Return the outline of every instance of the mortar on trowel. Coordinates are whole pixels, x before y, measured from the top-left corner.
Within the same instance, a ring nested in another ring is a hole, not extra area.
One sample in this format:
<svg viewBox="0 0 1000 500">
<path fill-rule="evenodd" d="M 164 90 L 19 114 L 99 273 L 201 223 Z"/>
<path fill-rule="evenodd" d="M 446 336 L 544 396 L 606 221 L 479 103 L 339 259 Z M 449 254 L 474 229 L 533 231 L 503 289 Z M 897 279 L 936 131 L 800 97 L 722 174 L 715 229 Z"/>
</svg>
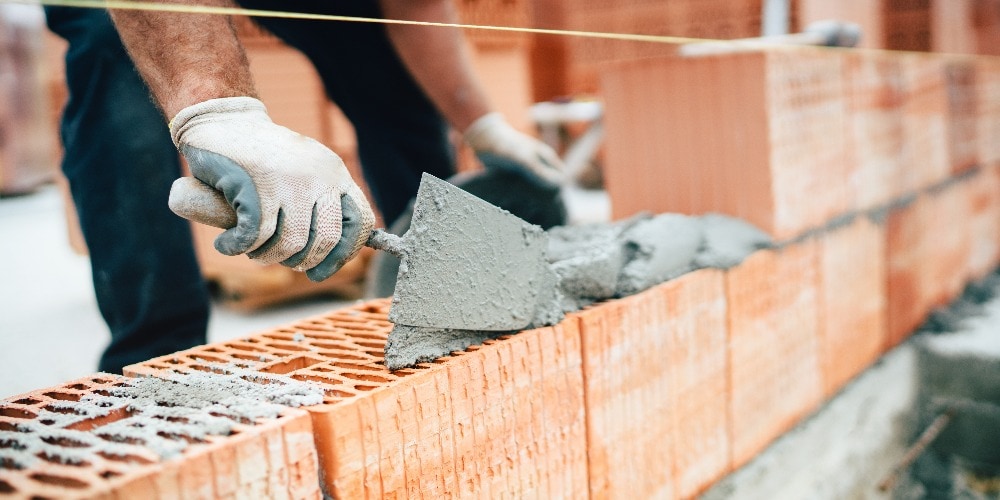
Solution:
<svg viewBox="0 0 1000 500">
<path fill-rule="evenodd" d="M 421 180 L 409 229 L 402 237 L 376 228 L 365 245 L 388 252 L 401 259 L 389 316 L 394 325 L 387 341 L 385 363 L 388 368 L 396 369 L 435 359 L 484 340 L 537 325 L 553 324 L 561 318 L 563 312 L 557 305 L 557 278 L 546 262 L 547 235 L 543 230 L 444 181 L 425 173 Z M 193 221 L 225 229 L 236 226 L 236 215 L 221 193 L 193 177 L 177 179 L 171 189 L 169 205 L 175 213 Z"/>
</svg>

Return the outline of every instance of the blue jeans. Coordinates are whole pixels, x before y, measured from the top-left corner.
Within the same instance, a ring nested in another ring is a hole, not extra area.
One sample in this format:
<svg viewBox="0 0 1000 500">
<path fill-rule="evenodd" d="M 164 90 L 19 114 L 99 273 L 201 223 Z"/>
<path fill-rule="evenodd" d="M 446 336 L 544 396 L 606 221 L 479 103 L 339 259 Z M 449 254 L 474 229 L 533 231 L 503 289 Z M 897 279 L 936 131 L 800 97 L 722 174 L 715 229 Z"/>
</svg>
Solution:
<svg viewBox="0 0 1000 500">
<path fill-rule="evenodd" d="M 47 7 L 46 12 L 48 27 L 70 43 L 65 62 L 69 99 L 62 117 L 60 132 L 65 150 L 62 168 L 67 178 L 91 260 L 93 280 L 99 309 L 111 332 L 111 341 L 100 359 L 99 370 L 120 373 L 123 366 L 205 343 L 210 299 L 196 260 L 188 223 L 170 212 L 166 205 L 171 182 L 181 174 L 178 153 L 171 142 L 164 118 L 150 98 L 150 94 L 131 63 L 105 10 Z"/>
</svg>

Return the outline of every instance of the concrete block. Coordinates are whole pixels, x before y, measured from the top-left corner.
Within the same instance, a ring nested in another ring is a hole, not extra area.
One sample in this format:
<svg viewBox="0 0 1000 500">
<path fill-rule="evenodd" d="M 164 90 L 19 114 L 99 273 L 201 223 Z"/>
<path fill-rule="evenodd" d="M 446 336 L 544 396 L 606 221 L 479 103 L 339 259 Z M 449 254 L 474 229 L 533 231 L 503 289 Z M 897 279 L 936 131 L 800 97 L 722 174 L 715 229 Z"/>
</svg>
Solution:
<svg viewBox="0 0 1000 500">
<path fill-rule="evenodd" d="M 847 163 L 847 90 L 844 84 L 844 55 L 834 52 L 806 49 L 791 51 L 754 52 L 692 58 L 660 58 L 616 66 L 603 79 L 606 104 L 606 184 L 616 219 L 643 211 L 697 214 L 710 211 L 741 217 L 780 240 L 795 238 L 807 229 L 820 227 L 833 217 L 847 211 L 850 206 Z"/>
<path fill-rule="evenodd" d="M 885 345 L 887 332 L 885 238 L 885 227 L 864 217 L 857 217 L 848 225 L 832 229 L 819 237 L 819 285 L 818 289 L 819 319 L 819 358 L 825 396 L 830 397 L 879 358 Z"/>
<path fill-rule="evenodd" d="M 775 250 L 760 251 L 726 273 L 726 291 L 729 320 L 730 386 L 732 393 L 730 412 L 733 468 L 740 467 L 818 406 L 823 397 L 823 388 L 818 343 L 818 243 L 813 239 Z"/>
</svg>

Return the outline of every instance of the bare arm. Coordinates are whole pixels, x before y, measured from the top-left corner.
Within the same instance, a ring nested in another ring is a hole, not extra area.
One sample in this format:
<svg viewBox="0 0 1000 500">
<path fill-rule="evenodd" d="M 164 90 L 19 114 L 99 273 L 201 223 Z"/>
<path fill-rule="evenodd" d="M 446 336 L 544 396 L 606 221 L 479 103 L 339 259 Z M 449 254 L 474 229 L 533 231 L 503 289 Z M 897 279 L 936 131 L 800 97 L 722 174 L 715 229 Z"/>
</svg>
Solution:
<svg viewBox="0 0 1000 500">
<path fill-rule="evenodd" d="M 472 122 L 491 111 L 490 105 L 483 89 L 472 69 L 471 55 L 459 28 L 450 28 L 389 24 L 386 28 L 389 37 L 405 65 L 451 125 L 460 131 L 465 131 Z M 385 18 L 407 20 L 454 23 L 459 19 L 451 0 L 380 0 Z"/>
<path fill-rule="evenodd" d="M 213 98 L 244 96 L 257 97 L 245 54 L 228 16 L 127 10 L 111 10 L 111 16 L 130 55 L 168 118 L 173 118 L 182 108 Z M 167 3 L 234 6 L 231 0 L 162 0 Z"/>
</svg>

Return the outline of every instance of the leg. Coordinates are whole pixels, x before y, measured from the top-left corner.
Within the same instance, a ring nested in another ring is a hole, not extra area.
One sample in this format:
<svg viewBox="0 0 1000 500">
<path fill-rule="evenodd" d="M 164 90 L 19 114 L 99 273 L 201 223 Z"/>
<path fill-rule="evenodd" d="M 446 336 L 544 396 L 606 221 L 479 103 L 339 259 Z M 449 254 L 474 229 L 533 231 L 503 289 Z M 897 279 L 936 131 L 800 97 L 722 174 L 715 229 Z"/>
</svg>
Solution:
<svg viewBox="0 0 1000 500">
<path fill-rule="evenodd" d="M 327 93 L 353 123 L 357 134 L 359 154 L 365 179 L 387 224 L 391 224 L 404 210 L 416 193 L 421 173 L 426 172 L 445 179 L 454 173 L 454 157 L 447 135 L 448 128 L 441 116 L 407 71 L 393 49 L 381 25 L 366 23 L 260 19 L 260 23 L 292 46 L 302 51 L 315 65 L 323 80 Z M 306 1 L 295 3 L 297 11 L 316 12 L 368 17 L 382 17 L 375 1 L 353 0 L 344 2 Z M 272 0 L 240 0 L 241 5 L 252 8 L 280 8 Z"/>
<path fill-rule="evenodd" d="M 83 233 L 90 252 L 94 284 L 99 307 L 113 338 L 102 356 L 100 370 L 119 373 L 123 366 L 205 343 L 210 299 L 195 258 L 189 224 L 169 211 L 166 200 L 171 182 L 180 174 L 178 154 L 170 140 L 166 124 L 124 50 L 107 14 L 103 10 L 46 7 L 48 27 L 70 42 L 65 64 L 70 97 L 62 118 L 61 131 L 65 152 L 62 168 L 68 179 Z"/>
</svg>

